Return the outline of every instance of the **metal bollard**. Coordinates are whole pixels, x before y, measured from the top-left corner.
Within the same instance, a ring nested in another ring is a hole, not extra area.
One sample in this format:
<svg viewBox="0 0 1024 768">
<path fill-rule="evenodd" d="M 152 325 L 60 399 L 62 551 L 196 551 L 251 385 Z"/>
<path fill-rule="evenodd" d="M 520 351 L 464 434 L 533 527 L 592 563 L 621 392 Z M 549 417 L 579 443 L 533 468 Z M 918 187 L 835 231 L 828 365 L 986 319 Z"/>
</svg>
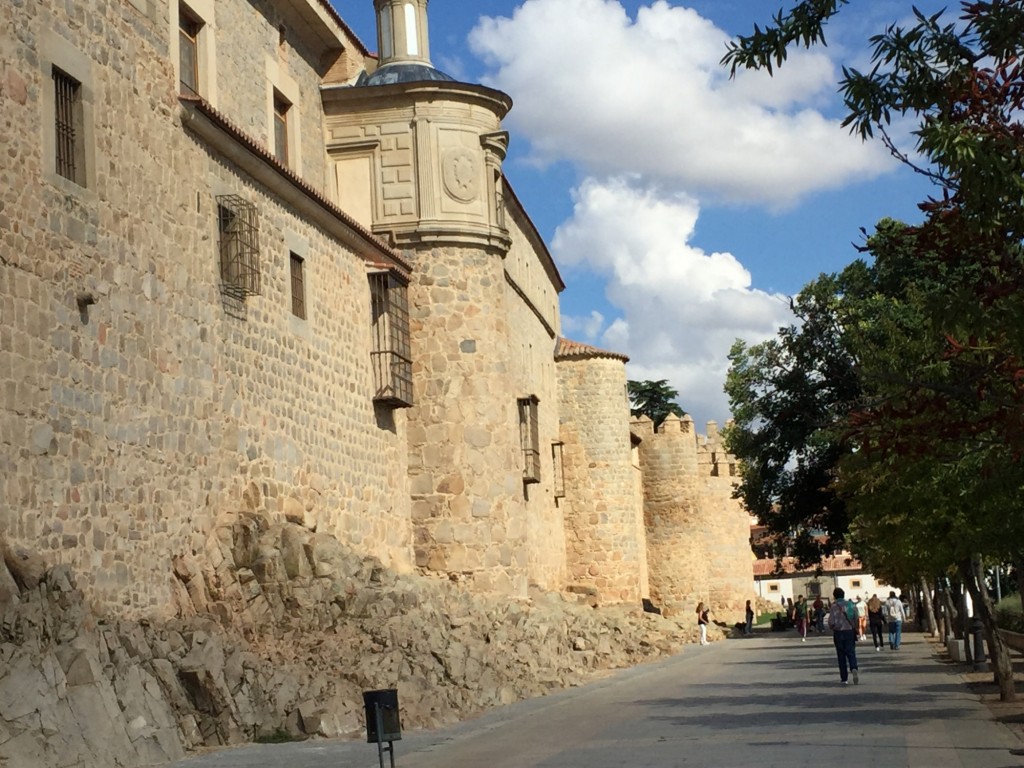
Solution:
<svg viewBox="0 0 1024 768">
<path fill-rule="evenodd" d="M 973 667 L 974 671 L 988 671 L 988 665 L 984 648 L 984 625 L 979 617 L 974 616 L 971 623 L 972 636 L 973 640 Z"/>
</svg>

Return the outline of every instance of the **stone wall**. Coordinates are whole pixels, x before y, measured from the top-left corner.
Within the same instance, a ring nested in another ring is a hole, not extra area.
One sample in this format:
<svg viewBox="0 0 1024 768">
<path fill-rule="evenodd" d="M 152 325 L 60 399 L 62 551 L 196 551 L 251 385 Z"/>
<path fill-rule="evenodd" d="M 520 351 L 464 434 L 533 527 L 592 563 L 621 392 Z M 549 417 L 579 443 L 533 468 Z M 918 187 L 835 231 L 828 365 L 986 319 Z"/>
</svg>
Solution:
<svg viewBox="0 0 1024 768">
<path fill-rule="evenodd" d="M 361 691 L 397 687 L 404 729 L 437 727 L 490 707 L 582 683 L 601 670 L 622 667 L 670 653 L 695 640 L 696 630 L 633 608 L 592 610 L 550 594 L 526 602 L 472 595 L 449 583 L 398 574 L 345 548 L 332 537 L 248 511 L 222 517 L 202 547 L 202 557 L 177 559 L 172 575 L 180 618 L 139 622 L 98 618 L 91 612 L 67 565 L 48 569 L 39 556 L 19 546 L 0 546 L 0 660 L 0 764 L 38 768 L 134 768 L 178 759 L 191 749 L 245 743 L 261 736 L 359 738 L 364 732 Z"/>
<path fill-rule="evenodd" d="M 128 616 L 167 613 L 171 586 L 167 577 L 171 555 L 195 551 L 222 510 L 242 508 L 254 492 L 264 510 L 333 532 L 400 570 L 412 564 L 402 413 L 384 421 L 373 408 L 368 321 L 369 294 L 364 263 L 350 248 L 303 220 L 270 189 L 251 180 L 181 127 L 175 80 L 166 60 L 166 20 L 142 16 L 132 4 L 107 4 L 69 17 L 67 4 L 41 1 L 0 6 L 0 25 L 21 31 L 0 54 L 9 163 L 3 165 L 0 193 L 4 229 L 0 247 L 0 389 L 0 527 L 13 541 L 39 546 L 48 562 L 71 564 L 94 602 Z M 220 293 L 216 194 L 237 193 L 259 209 L 263 293 L 239 303 Z M 51 61 L 83 81 L 93 164 L 85 187 L 56 175 L 42 137 L 49 136 L 44 107 L 52 97 Z M 308 265 L 308 321 L 290 315 L 288 254 L 300 250 Z M 227 37 L 219 48 L 226 58 L 249 41 Z M 230 2 L 219 2 L 218 13 L 229 13 Z M 108 52 L 108 40 L 122 41 Z"/>
<path fill-rule="evenodd" d="M 734 458 L 725 453 L 713 422 L 709 422 L 707 438 L 697 436 L 691 416 L 669 415 L 656 432 L 646 416 L 633 423 L 633 429 L 642 439 L 639 450 L 644 492 L 644 506 L 649 556 L 651 599 L 670 616 L 691 616 L 698 602 L 703 601 L 716 613 L 715 619 L 731 624 L 742 620 L 745 601 L 753 597 L 752 572 L 753 558 L 749 543 L 749 516 L 732 494 L 736 482 Z"/>
<path fill-rule="evenodd" d="M 540 467 L 540 481 L 523 486 L 527 530 L 528 578 L 530 586 L 544 590 L 561 590 L 567 585 L 566 556 L 566 532 L 563 511 L 557 502 L 552 445 L 559 441 L 559 421 L 560 407 L 554 357 L 555 337 L 559 324 L 557 293 L 539 258 L 544 256 L 529 239 L 525 229 L 530 226 L 514 207 L 505 218 L 512 244 L 503 261 L 505 276 L 505 304 L 508 308 L 510 382 L 514 382 L 514 391 L 507 394 L 512 398 L 535 396 L 538 400 Z"/>
<path fill-rule="evenodd" d="M 626 383 L 624 362 L 621 356 L 594 351 L 578 355 L 557 355 L 566 496 L 564 500 L 568 564 L 571 588 L 593 589 L 598 602 L 624 602 L 636 604 L 640 601 L 641 574 L 648 554 L 641 546 L 645 538 L 638 527 L 640 504 L 631 452 L 629 429 L 629 407 L 625 392 Z"/>
<path fill-rule="evenodd" d="M 633 423 L 632 429 L 642 440 L 639 447 L 640 463 L 643 479 L 643 502 L 647 536 L 650 589 L 651 600 L 669 616 L 691 616 L 698 601 L 707 599 L 709 590 L 707 553 L 702 543 L 711 520 L 706 518 L 700 504 L 700 487 L 697 460 L 697 438 L 691 418 L 670 415 L 655 433 L 652 421 L 645 417 Z"/>
<path fill-rule="evenodd" d="M 703 545 L 707 552 L 709 589 L 708 599 L 722 617 L 730 621 L 740 621 L 744 613 L 745 601 L 753 597 L 752 570 L 754 555 L 749 544 L 750 528 L 750 516 L 740 500 L 732 497 L 739 480 L 737 458 L 727 453 L 714 421 L 709 421 L 706 428 L 706 438 L 698 447 L 698 469 L 701 480 L 699 488 L 702 512 L 711 522 L 705 529 Z"/>
<path fill-rule="evenodd" d="M 414 282 L 410 290 L 413 338 L 415 406 L 409 410 L 409 462 L 417 566 L 466 581 L 472 589 L 525 596 L 527 585 L 527 536 L 516 398 L 520 396 L 509 362 L 509 330 L 501 259 L 483 249 L 450 247 L 423 250 L 414 254 Z"/>
</svg>

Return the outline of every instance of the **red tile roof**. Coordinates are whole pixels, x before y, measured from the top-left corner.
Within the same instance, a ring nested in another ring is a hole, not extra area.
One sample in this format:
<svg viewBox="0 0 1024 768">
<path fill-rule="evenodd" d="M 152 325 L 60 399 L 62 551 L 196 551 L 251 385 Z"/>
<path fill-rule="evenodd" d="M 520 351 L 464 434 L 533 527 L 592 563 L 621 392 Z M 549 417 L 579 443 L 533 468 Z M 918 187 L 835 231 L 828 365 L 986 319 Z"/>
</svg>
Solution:
<svg viewBox="0 0 1024 768">
<path fill-rule="evenodd" d="M 623 354 L 600 349 L 596 347 L 567 339 L 563 337 L 558 337 L 554 353 L 555 360 L 604 358 L 620 360 L 625 363 L 629 361 L 628 357 Z"/>
<path fill-rule="evenodd" d="M 767 558 L 756 560 L 753 565 L 754 577 L 784 576 L 798 574 L 810 574 L 816 571 L 817 567 L 797 568 L 796 558 L 784 557 L 781 563 L 781 572 L 777 572 L 777 561 L 773 558 Z M 823 573 L 846 571 L 863 571 L 863 565 L 855 558 L 849 554 L 841 553 L 841 554 L 829 556 L 822 558 L 820 566 Z"/>
<path fill-rule="evenodd" d="M 179 100 L 187 107 L 194 108 L 265 163 L 273 167 L 275 171 L 342 222 L 360 237 L 379 254 L 380 258 L 374 258 L 362 253 L 357 255 L 373 266 L 395 269 L 407 278 L 412 268 L 410 264 L 400 253 L 367 229 L 280 161 L 265 147 L 249 135 L 202 97 L 193 95 L 180 95 Z"/>
</svg>

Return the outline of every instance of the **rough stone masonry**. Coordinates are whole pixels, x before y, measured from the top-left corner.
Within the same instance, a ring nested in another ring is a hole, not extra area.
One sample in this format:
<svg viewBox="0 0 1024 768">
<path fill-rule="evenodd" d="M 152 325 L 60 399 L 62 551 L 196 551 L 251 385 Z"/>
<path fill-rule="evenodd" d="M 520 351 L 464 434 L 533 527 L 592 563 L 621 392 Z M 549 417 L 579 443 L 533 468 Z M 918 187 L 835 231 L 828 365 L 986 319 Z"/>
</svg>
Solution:
<svg viewBox="0 0 1024 768">
<path fill-rule="evenodd" d="M 180 619 L 160 621 L 105 620 L 89 609 L 68 566 L 47 567 L 38 554 L 5 543 L 0 580 L 0 764 L 12 768 L 143 766 L 175 760 L 196 747 L 238 744 L 269 735 L 355 737 L 363 734 L 362 690 L 397 687 L 405 728 L 429 727 L 454 721 L 484 709 L 581 683 L 600 670 L 618 668 L 677 651 L 694 637 L 695 629 L 651 613 L 619 607 L 594 608 L 551 593 L 523 601 L 484 598 L 437 580 L 394 574 L 375 560 L 353 554 L 331 537 L 314 534 L 294 523 L 276 524 L 256 514 L 225 515 L 207 542 L 206 562 L 183 558 L 174 566 Z"/>
</svg>

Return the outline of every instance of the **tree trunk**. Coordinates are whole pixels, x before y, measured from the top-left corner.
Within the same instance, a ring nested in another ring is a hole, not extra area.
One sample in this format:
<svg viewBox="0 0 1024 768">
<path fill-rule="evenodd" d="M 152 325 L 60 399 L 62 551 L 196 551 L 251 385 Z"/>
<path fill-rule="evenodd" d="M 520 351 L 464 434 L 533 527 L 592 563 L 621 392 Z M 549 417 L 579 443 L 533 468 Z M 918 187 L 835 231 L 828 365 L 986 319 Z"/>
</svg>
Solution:
<svg viewBox="0 0 1024 768">
<path fill-rule="evenodd" d="M 980 555 L 975 555 L 966 563 L 961 565 L 961 571 L 966 585 L 972 596 L 976 613 L 983 623 L 990 652 L 995 679 L 1000 691 L 1000 700 L 1005 701 L 1015 701 L 1015 691 L 1012 661 L 1009 650 L 999 634 L 995 618 L 994 607 L 985 585 L 984 566 Z"/>
<path fill-rule="evenodd" d="M 946 589 L 943 593 L 948 625 L 951 635 L 955 638 L 959 640 L 961 636 L 959 619 L 960 613 L 957 607 L 961 602 L 957 593 L 957 600 L 954 601 L 954 586 L 952 582 L 946 579 Z"/>
<path fill-rule="evenodd" d="M 924 624 L 921 629 L 930 633 L 932 637 L 938 636 L 938 625 L 936 621 L 933 604 L 931 596 L 932 592 L 932 588 L 927 579 L 923 577 L 920 580 L 921 600 L 923 604 L 923 609 Z"/>
</svg>

